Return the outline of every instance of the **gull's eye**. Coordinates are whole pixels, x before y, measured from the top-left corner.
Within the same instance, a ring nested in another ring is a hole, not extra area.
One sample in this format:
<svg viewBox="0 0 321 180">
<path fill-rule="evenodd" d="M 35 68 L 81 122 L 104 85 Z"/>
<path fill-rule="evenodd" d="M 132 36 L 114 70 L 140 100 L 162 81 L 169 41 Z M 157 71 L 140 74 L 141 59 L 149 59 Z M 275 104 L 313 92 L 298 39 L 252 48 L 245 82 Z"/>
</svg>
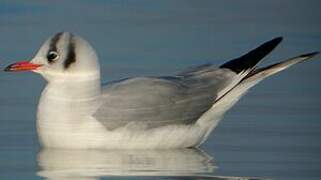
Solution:
<svg viewBox="0 0 321 180">
<path fill-rule="evenodd" d="M 59 57 L 58 53 L 54 51 L 50 51 L 47 55 L 48 62 L 51 63 L 57 60 Z"/>
</svg>

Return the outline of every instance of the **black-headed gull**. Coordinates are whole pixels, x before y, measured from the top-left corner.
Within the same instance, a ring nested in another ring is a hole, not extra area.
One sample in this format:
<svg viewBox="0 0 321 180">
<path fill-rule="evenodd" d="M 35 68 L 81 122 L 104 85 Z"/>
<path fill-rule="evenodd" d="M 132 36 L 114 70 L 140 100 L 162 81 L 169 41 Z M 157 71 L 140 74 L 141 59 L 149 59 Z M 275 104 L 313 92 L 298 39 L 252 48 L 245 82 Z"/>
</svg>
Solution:
<svg viewBox="0 0 321 180">
<path fill-rule="evenodd" d="M 55 35 L 46 41 L 32 60 L 28 62 L 20 62 L 9 65 L 4 71 L 32 71 L 40 74 L 49 82 L 42 93 L 38 107 L 37 120 L 37 129 L 41 145 L 45 147 L 90 149 L 91 148 L 177 148 L 198 146 L 205 141 L 210 133 L 222 118 L 225 112 L 233 106 L 248 89 L 267 77 L 291 66 L 315 56 L 318 52 L 301 55 L 267 67 L 255 68 L 258 62 L 268 54 L 281 42 L 282 38 L 280 37 L 267 42 L 246 54 L 217 67 L 210 64 L 195 67 L 174 75 L 158 77 L 135 77 L 109 83 L 101 88 L 99 63 L 95 52 L 89 43 L 80 37 L 64 31 Z"/>
</svg>

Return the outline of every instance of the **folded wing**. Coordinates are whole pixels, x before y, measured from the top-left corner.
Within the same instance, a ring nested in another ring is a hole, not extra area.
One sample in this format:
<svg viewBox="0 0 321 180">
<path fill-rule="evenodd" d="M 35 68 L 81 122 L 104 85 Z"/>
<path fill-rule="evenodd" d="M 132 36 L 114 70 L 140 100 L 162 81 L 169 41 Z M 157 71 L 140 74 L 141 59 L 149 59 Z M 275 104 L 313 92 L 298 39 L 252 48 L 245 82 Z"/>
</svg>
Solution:
<svg viewBox="0 0 321 180">
<path fill-rule="evenodd" d="M 112 130 L 126 125 L 136 127 L 152 128 L 165 125 L 176 124 L 189 124 L 194 122 L 206 111 L 210 108 L 217 97 L 217 93 L 236 75 L 228 70 L 216 69 L 217 70 L 195 76 L 186 77 L 182 76 L 160 77 L 142 77 L 129 79 L 106 86 L 103 91 L 103 103 L 94 115 L 107 129 Z M 216 76 L 220 78 L 211 78 L 211 76 Z"/>
<path fill-rule="evenodd" d="M 241 81 L 247 74 L 251 72 L 257 63 L 280 43 L 281 38 L 276 38 L 262 45 L 239 58 L 230 61 L 217 68 L 210 64 L 205 65 L 193 68 L 173 76 L 161 77 L 140 77 L 127 79 L 109 84 L 103 88 L 102 103 L 93 116 L 102 123 L 108 130 L 112 130 L 126 126 L 138 128 L 152 128 L 174 124 L 178 125 L 195 123 L 201 115 L 211 108 L 215 101 L 227 93 Z"/>
</svg>

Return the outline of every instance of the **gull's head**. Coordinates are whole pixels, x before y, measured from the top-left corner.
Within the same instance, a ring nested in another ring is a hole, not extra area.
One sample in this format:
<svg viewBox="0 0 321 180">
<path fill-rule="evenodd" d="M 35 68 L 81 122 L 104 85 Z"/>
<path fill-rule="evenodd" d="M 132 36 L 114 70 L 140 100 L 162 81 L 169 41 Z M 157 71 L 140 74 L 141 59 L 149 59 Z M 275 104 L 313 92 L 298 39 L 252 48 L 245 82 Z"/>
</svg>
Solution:
<svg viewBox="0 0 321 180">
<path fill-rule="evenodd" d="M 80 37 L 67 32 L 58 33 L 46 40 L 32 60 L 19 62 L 12 64 L 5 68 L 5 71 L 15 72 L 18 71 L 32 71 L 40 74 L 49 81 L 54 80 L 58 80 L 62 78 L 71 77 L 77 77 L 84 76 L 82 77 L 99 76 L 100 71 L 99 64 L 95 50 L 92 47 L 87 41 Z"/>
</svg>

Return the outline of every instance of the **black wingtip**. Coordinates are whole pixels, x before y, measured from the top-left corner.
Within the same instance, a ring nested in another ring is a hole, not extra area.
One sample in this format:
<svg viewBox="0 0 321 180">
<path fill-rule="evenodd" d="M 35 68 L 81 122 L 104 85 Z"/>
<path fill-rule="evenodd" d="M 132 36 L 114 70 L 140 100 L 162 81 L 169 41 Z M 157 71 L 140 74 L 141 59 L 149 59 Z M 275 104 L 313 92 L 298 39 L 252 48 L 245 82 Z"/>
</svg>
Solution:
<svg viewBox="0 0 321 180">
<path fill-rule="evenodd" d="M 269 41 L 269 42 L 273 42 L 277 44 L 278 44 L 284 39 L 282 38 L 284 37 L 281 36 L 277 37 Z M 268 42 L 267 41 L 267 43 L 268 43 Z"/>
<path fill-rule="evenodd" d="M 314 52 L 301 55 L 300 56 L 300 57 L 305 58 L 311 58 L 321 53 L 318 51 L 316 51 Z"/>
<path fill-rule="evenodd" d="M 274 49 L 283 39 L 282 37 L 277 37 L 263 44 L 255 49 L 254 49 L 246 54 L 236 59 L 230 61 L 220 66 L 220 68 L 227 68 L 237 73 L 239 73 L 245 70 L 250 69 L 251 69 L 262 59 Z"/>
</svg>

